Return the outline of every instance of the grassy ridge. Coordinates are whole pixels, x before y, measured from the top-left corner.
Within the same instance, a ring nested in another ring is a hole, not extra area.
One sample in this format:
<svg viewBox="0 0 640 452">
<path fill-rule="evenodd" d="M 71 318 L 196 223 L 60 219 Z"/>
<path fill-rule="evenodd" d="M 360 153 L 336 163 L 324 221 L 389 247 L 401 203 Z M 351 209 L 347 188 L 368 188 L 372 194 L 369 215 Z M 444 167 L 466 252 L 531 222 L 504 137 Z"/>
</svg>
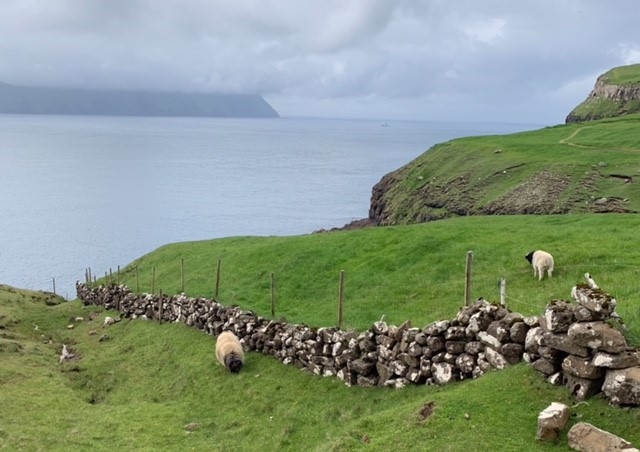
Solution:
<svg viewBox="0 0 640 452">
<path fill-rule="evenodd" d="M 437 145 L 413 161 L 389 175 L 393 182 L 387 188 L 381 201 L 385 206 L 381 220 L 383 224 L 403 224 L 419 222 L 427 218 L 445 218 L 459 215 L 460 210 L 474 215 L 489 210 L 503 214 L 528 213 L 577 213 L 592 212 L 599 208 L 596 199 L 621 197 L 620 207 L 632 212 L 640 212 L 640 186 L 610 175 L 624 175 L 636 178 L 640 172 L 640 138 L 637 133 L 640 122 L 640 114 L 625 117 L 549 128 L 507 135 L 461 138 Z M 540 173 L 549 175 L 541 180 Z"/>
<path fill-rule="evenodd" d="M 537 414 L 554 400 L 573 405 L 568 389 L 551 386 L 525 364 L 445 387 L 413 386 L 401 390 L 347 387 L 337 379 L 313 376 L 266 356 L 249 353 L 245 371 L 232 376 L 214 362 L 214 339 L 185 325 L 126 320 L 108 328 L 101 326 L 104 316 L 114 314 L 73 301 L 49 307 L 27 292 L 4 287 L 0 291 L 0 407 L 0 449 L 15 450 L 239 450 L 299 450 L 302 443 L 309 450 L 445 450 L 548 450 L 550 446 L 535 441 Z M 385 313 L 393 324 L 410 319 L 417 325 L 454 315 L 462 303 L 465 251 L 474 250 L 473 293 L 495 301 L 497 276 L 507 277 L 510 308 L 537 314 L 551 298 L 567 298 L 571 286 L 590 270 L 603 288 L 617 296 L 631 332 L 637 331 L 636 308 L 640 292 L 636 234 L 639 219 L 634 214 L 518 217 L 471 217 L 418 225 L 346 231 L 291 237 L 242 237 L 172 244 L 161 248 L 131 264 L 119 276 L 134 288 L 136 274 L 150 276 L 152 267 L 156 268 L 156 285 L 166 293 L 181 290 L 180 261 L 184 258 L 187 294 L 212 296 L 216 259 L 223 259 L 220 300 L 268 315 L 269 273 L 275 271 L 278 283 L 278 315 L 316 325 L 335 324 L 338 273 L 341 268 L 347 272 L 346 320 L 351 328 L 365 328 Z M 639 411 L 611 407 L 598 398 L 572 408 L 572 422 L 587 421 L 640 445 Z M 556 254 L 557 272 L 551 280 L 536 281 L 523 254 L 538 244 Z M 57 364 L 63 342 L 72 348 L 81 359 Z M 564 435 L 553 450 L 568 450 Z M 141 290 L 149 290 L 150 279 L 140 277 Z M 422 413 L 428 404 L 434 411 L 425 419 Z"/>
</svg>

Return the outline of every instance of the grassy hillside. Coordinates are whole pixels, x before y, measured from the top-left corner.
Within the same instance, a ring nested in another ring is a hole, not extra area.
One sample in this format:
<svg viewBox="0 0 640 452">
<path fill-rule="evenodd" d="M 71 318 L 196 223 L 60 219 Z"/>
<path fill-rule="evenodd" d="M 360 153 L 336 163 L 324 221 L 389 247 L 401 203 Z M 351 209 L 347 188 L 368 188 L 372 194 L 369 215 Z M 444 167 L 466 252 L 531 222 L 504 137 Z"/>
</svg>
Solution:
<svg viewBox="0 0 640 452">
<path fill-rule="evenodd" d="M 632 321 L 638 316 L 636 307 L 640 301 L 640 250 L 636 247 L 640 216 L 630 214 L 468 217 L 415 225 L 375 228 L 287 237 L 237 237 L 166 245 L 122 269 L 118 280 L 142 292 L 150 292 L 155 268 L 155 292 L 178 293 L 182 291 L 182 267 L 184 263 L 184 291 L 191 296 L 213 296 L 216 279 L 217 260 L 221 259 L 221 274 L 218 300 L 227 305 L 235 304 L 265 316 L 270 316 L 271 272 L 276 280 L 276 317 L 285 316 L 289 321 L 320 326 L 336 325 L 340 270 L 346 272 L 344 328 L 367 329 L 384 314 L 389 323 L 398 325 L 409 319 L 416 326 L 423 326 L 433 321 L 453 317 L 464 303 L 466 252 L 473 251 L 472 297 L 499 301 L 498 280 L 506 278 L 508 308 L 526 315 L 539 315 L 551 299 L 569 299 L 571 286 L 584 281 L 584 272 L 590 272 L 602 288 L 620 300 L 620 314 Z M 556 258 L 554 277 L 540 282 L 534 279 L 530 264 L 524 258 L 525 253 L 538 248 L 550 251 Z M 640 340 L 640 326 L 631 325 Z"/>
<path fill-rule="evenodd" d="M 0 449 L 15 450 L 262 450 L 332 450 L 505 450 L 568 450 L 565 433 L 553 447 L 535 441 L 537 414 L 554 400 L 573 405 L 568 389 L 551 386 L 525 364 L 445 387 L 415 386 L 402 389 L 347 387 L 337 379 L 314 376 L 266 356 L 249 353 L 245 370 L 233 376 L 214 362 L 214 338 L 181 324 L 161 324 L 144 320 L 123 321 L 107 328 L 101 325 L 105 316 L 116 314 L 97 307 L 84 307 L 77 301 L 48 305 L 33 293 L 2 286 L 0 294 Z M 182 290 L 181 268 L 184 261 L 184 291 L 190 295 L 213 295 L 217 260 L 222 259 L 219 300 L 269 315 L 270 272 L 275 272 L 277 283 L 277 316 L 285 315 L 292 321 L 320 325 L 336 324 L 338 271 L 346 272 L 345 320 L 349 328 L 367 328 L 384 313 L 392 324 L 410 319 L 419 327 L 433 320 L 452 317 L 463 303 L 466 250 L 474 250 L 473 295 L 497 301 L 497 279 L 505 276 L 511 309 L 527 313 L 540 313 L 550 298 L 568 298 L 570 289 L 589 270 L 602 287 L 617 297 L 631 336 L 638 334 L 637 305 L 640 300 L 640 253 L 634 245 L 640 220 L 636 215 L 567 215 L 557 216 L 471 217 L 417 225 L 334 232 L 292 237 L 240 237 L 167 245 L 137 260 L 116 276 L 134 288 L 149 291 L 154 267 L 156 290 L 173 293 Z M 571 424 L 584 420 L 640 445 L 639 410 L 614 408 L 597 398 L 573 407 Z M 555 253 L 558 269 L 551 280 L 536 281 L 523 254 L 537 246 Z M 76 353 L 79 359 L 57 363 L 63 343 Z"/>
<path fill-rule="evenodd" d="M 632 115 L 621 118 L 566 125 L 507 135 L 461 138 L 437 145 L 413 161 L 384 177 L 374 189 L 370 217 L 379 224 L 406 224 L 467 215 L 557 214 L 599 212 L 640 212 L 640 204 L 640 136 L 637 132 L 640 127 L 640 115 Z"/>
<path fill-rule="evenodd" d="M 627 86 L 640 84 L 640 64 L 634 64 L 614 68 L 603 75 L 603 80 L 607 83 L 612 85 Z"/>
</svg>

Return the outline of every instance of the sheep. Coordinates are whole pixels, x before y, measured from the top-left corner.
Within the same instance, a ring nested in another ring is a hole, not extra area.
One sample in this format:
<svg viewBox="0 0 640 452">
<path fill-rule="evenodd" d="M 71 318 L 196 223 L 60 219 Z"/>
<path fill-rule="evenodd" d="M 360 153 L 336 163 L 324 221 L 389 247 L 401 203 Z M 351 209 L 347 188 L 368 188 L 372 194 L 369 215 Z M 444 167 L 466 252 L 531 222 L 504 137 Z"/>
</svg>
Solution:
<svg viewBox="0 0 640 452">
<path fill-rule="evenodd" d="M 548 277 L 551 277 L 554 269 L 554 260 L 552 255 L 547 252 L 541 250 L 537 250 L 529 253 L 524 257 L 528 262 L 532 264 L 533 269 L 534 277 L 537 275 L 539 280 L 543 279 L 546 270 Z"/>
<path fill-rule="evenodd" d="M 232 332 L 224 331 L 218 337 L 216 343 L 216 357 L 219 363 L 228 369 L 231 373 L 237 373 L 242 369 L 244 362 L 244 354 L 242 346 L 238 338 Z"/>
</svg>

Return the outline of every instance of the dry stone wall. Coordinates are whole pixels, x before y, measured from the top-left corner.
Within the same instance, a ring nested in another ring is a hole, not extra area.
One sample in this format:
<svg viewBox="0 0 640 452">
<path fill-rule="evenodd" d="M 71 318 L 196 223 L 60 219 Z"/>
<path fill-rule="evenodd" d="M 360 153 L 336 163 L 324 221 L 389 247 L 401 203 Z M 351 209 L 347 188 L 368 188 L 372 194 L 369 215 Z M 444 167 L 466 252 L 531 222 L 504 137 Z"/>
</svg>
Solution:
<svg viewBox="0 0 640 452">
<path fill-rule="evenodd" d="M 121 285 L 91 287 L 77 282 L 77 296 L 86 305 L 98 305 L 119 311 L 122 318 L 155 319 L 164 322 L 182 322 L 216 337 L 223 331 L 231 331 L 239 337 L 245 349 L 273 356 L 285 364 L 290 364 L 318 375 L 338 377 L 348 385 L 403 387 L 408 384 L 444 384 L 454 381 L 478 377 L 493 369 L 501 369 L 524 360 L 529 363 L 552 384 L 565 384 L 579 401 L 601 392 L 613 403 L 623 405 L 640 405 L 640 354 L 627 345 L 621 332 L 608 323 L 615 317 L 615 300 L 600 290 L 587 285 L 576 286 L 572 291 L 576 302 L 552 301 L 541 316 L 525 317 L 500 305 L 481 299 L 469 306 L 461 308 L 455 318 L 434 322 L 422 328 L 413 327 L 409 321 L 399 326 L 389 325 L 382 319 L 365 332 L 343 331 L 333 327 L 316 328 L 262 317 L 236 307 L 227 307 L 212 299 L 188 297 L 184 295 L 134 294 L 128 287 Z"/>
</svg>

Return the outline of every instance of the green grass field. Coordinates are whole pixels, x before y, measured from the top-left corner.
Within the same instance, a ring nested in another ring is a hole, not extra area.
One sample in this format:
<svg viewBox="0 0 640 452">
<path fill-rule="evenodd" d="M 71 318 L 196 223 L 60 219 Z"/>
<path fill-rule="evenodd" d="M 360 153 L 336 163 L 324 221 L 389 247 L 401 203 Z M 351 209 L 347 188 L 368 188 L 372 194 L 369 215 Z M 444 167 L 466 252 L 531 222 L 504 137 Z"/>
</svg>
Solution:
<svg viewBox="0 0 640 452">
<path fill-rule="evenodd" d="M 99 282 L 127 283 L 134 291 L 214 297 L 226 305 L 237 305 L 265 317 L 271 316 L 272 275 L 275 282 L 275 317 L 316 327 L 337 325 L 340 273 L 345 272 L 343 329 L 365 330 L 382 317 L 390 324 L 399 325 L 409 319 L 416 328 L 454 316 L 464 304 L 467 252 L 472 251 L 471 298 L 499 302 L 499 280 L 506 280 L 507 308 L 525 315 L 540 315 L 551 300 L 570 300 L 570 291 L 589 271 L 602 289 L 615 297 L 629 343 L 640 346 L 640 215 L 590 213 L 597 199 L 617 199 L 629 212 L 640 212 L 638 114 L 617 119 L 554 127 L 511 135 L 467 138 L 442 143 L 396 172 L 399 181 L 386 193 L 392 226 L 285 237 L 237 237 L 169 244 L 107 273 Z M 484 451 L 569 451 L 565 430 L 556 444 L 539 443 L 535 438 L 538 413 L 555 400 L 573 406 L 569 426 L 584 420 L 640 446 L 640 410 L 616 407 L 597 397 L 576 405 L 567 388 L 551 386 L 525 363 L 445 386 L 412 386 L 402 389 L 348 387 L 336 378 L 315 376 L 256 353 L 248 353 L 244 370 L 233 376 L 214 361 L 215 338 L 184 325 L 127 319 L 105 328 L 104 317 L 118 314 L 44 293 L 0 286 L 0 450 L 15 451 L 258 451 L 387 451 L 391 450 Z M 446 190 L 448 199 L 476 210 L 497 201 L 537 195 L 535 183 L 526 193 L 518 188 L 541 172 L 549 173 L 547 205 L 559 215 L 457 216 L 436 202 L 427 207 L 421 193 L 430 183 Z M 556 265 L 553 278 L 538 281 L 524 255 L 538 248 L 553 253 Z M 77 359 L 58 362 L 63 343 L 75 353 Z M 452 218 L 411 225 L 428 214 Z"/>
<path fill-rule="evenodd" d="M 640 217 L 632 214 L 598 215 L 584 215 L 466 217 L 421 224 L 315 234 L 290 237 L 239 237 L 166 245 L 121 270 L 119 281 L 143 292 L 150 292 L 155 268 L 155 292 L 174 293 L 185 291 L 188 295 L 213 297 L 216 281 L 217 263 L 220 258 L 221 266 L 218 300 L 227 305 L 235 304 L 264 316 L 269 316 L 271 307 L 271 272 L 276 280 L 276 317 L 284 316 L 292 322 L 321 326 L 337 325 L 338 300 L 340 272 L 345 271 L 344 328 L 367 329 L 384 314 L 389 323 L 398 325 L 409 319 L 416 326 L 423 326 L 433 321 L 453 317 L 464 303 L 466 256 L 468 251 L 474 252 L 471 291 L 473 300 L 482 297 L 491 301 L 499 301 L 499 280 L 506 279 L 508 308 L 526 315 L 540 315 L 548 302 L 554 299 L 569 299 L 571 287 L 584 281 L 584 273 L 590 272 L 601 287 L 620 300 L 619 314 L 633 321 L 639 313 L 633 307 L 640 304 L 640 251 L 636 246 Z M 537 281 L 524 255 L 534 249 L 544 249 L 555 255 L 556 269 L 553 278 Z M 640 338 L 640 331 L 629 325 L 630 335 Z"/>
<path fill-rule="evenodd" d="M 443 387 L 413 386 L 402 389 L 348 387 L 336 378 L 314 376 L 266 356 L 249 352 L 244 372 L 232 376 L 214 361 L 214 338 L 184 325 L 135 320 L 102 327 L 103 318 L 115 314 L 74 301 L 48 307 L 35 293 L 4 287 L 0 291 L 0 450 L 213 450 L 220 451 L 279 450 L 505 450 L 568 450 L 565 433 L 553 446 L 535 441 L 538 413 L 554 401 L 575 405 L 567 389 L 552 386 L 525 364 Z M 638 303 L 640 299 L 639 254 L 636 237 L 640 218 L 634 215 L 566 215 L 558 216 L 470 217 L 422 224 L 285 237 L 238 237 L 167 245 L 132 263 L 113 278 L 148 292 L 154 267 L 156 291 L 181 292 L 183 263 L 185 293 L 212 297 L 218 259 L 222 261 L 219 300 L 270 316 L 270 272 L 277 276 L 276 316 L 317 326 L 336 325 L 339 271 L 346 273 L 345 328 L 365 329 L 384 314 L 393 325 L 408 319 L 416 326 L 453 316 L 463 304 L 466 251 L 474 251 L 472 295 L 498 301 L 497 279 L 506 278 L 509 308 L 525 314 L 540 314 L 550 299 L 569 299 L 570 286 L 583 281 L 584 272 L 591 272 L 602 288 L 618 298 L 620 315 L 627 321 L 629 338 L 638 338 Z M 584 420 L 640 445 L 639 410 L 608 406 L 604 400 L 596 398 L 573 407 L 571 424 Z M 555 277 L 537 282 L 523 254 L 540 246 L 556 256 Z M 79 360 L 57 363 L 63 342 L 78 354 Z M 426 405 L 434 408 L 427 418 L 422 414 Z"/>
</svg>

